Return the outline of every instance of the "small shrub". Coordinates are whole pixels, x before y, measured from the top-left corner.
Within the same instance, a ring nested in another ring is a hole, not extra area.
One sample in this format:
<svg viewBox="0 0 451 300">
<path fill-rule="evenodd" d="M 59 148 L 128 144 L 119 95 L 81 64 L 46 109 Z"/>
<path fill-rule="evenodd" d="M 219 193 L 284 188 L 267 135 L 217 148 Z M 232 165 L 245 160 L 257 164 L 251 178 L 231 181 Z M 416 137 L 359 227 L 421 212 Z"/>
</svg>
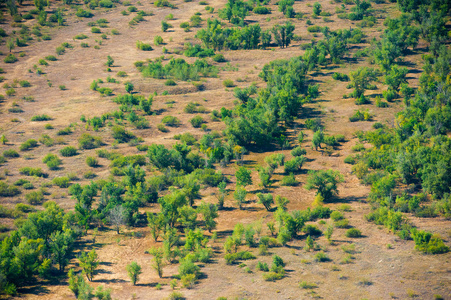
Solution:
<svg viewBox="0 0 451 300">
<path fill-rule="evenodd" d="M 203 118 L 200 116 L 196 116 L 190 120 L 191 125 L 196 128 L 199 128 L 204 122 Z"/>
<path fill-rule="evenodd" d="M 223 81 L 223 85 L 226 87 L 234 87 L 235 85 L 233 81 L 234 80 L 228 79 L 227 79 Z"/>
<path fill-rule="evenodd" d="M 8 149 L 10 150 L 6 150 L 3 152 L 3 156 L 9 158 L 15 158 L 20 156 L 18 152 L 17 151 L 13 149 Z"/>
<path fill-rule="evenodd" d="M 348 228 L 349 226 L 349 220 L 347 219 L 343 219 L 335 222 L 335 227 L 340 228 Z"/>
<path fill-rule="evenodd" d="M 175 86 L 176 84 L 176 82 L 174 80 L 170 79 L 169 79 L 165 81 L 165 85 L 168 86 Z"/>
<path fill-rule="evenodd" d="M 357 238 L 362 236 L 362 235 L 361 231 L 355 228 L 350 228 L 352 229 L 348 229 L 345 234 L 347 236 L 345 237 L 353 238 Z"/>
<path fill-rule="evenodd" d="M 51 120 L 53 119 L 49 116 L 44 114 L 42 115 L 36 115 L 31 118 L 31 121 L 46 121 Z"/>
<path fill-rule="evenodd" d="M 222 54 L 217 54 L 212 57 L 213 61 L 220 63 L 225 62 L 226 62 L 226 60 Z"/>
<path fill-rule="evenodd" d="M 44 201 L 44 196 L 42 191 L 34 191 L 25 195 L 25 197 L 29 204 L 35 205 L 38 204 L 42 203 L 43 199 Z"/>
<path fill-rule="evenodd" d="M 98 167 L 99 165 L 98 160 L 94 157 L 87 157 L 86 160 L 86 164 L 90 167 Z"/>
<path fill-rule="evenodd" d="M 161 123 L 157 125 L 157 129 L 162 132 L 166 132 L 170 131 L 163 125 L 165 124 L 161 124 Z"/>
<path fill-rule="evenodd" d="M 181 124 L 180 120 L 176 117 L 172 116 L 166 116 L 162 118 L 162 123 L 168 126 L 175 127 L 179 126 Z"/>
<path fill-rule="evenodd" d="M 79 140 L 78 139 L 80 149 L 92 149 L 100 147 L 103 143 L 100 137 L 94 137 L 87 133 L 83 133 Z"/>
<path fill-rule="evenodd" d="M 30 139 L 25 142 L 21 144 L 19 149 L 22 151 L 25 151 L 29 150 L 38 146 L 38 142 L 37 141 L 33 139 Z"/>
<path fill-rule="evenodd" d="M 321 251 L 316 254 L 314 258 L 316 262 L 325 262 L 330 261 L 330 259 L 325 253 Z"/>
<path fill-rule="evenodd" d="M 282 178 L 281 185 L 284 186 L 296 186 L 298 183 L 293 173 L 290 173 L 290 175 L 285 176 Z"/>
<path fill-rule="evenodd" d="M 65 157 L 67 157 L 74 156 L 78 154 L 76 148 L 72 146 L 67 146 L 60 150 L 60 154 Z"/>
<path fill-rule="evenodd" d="M 164 41 L 162 37 L 157 35 L 157 36 L 154 37 L 154 43 L 157 47 L 158 46 L 162 44 L 164 44 Z"/>
<path fill-rule="evenodd" d="M 68 188 L 70 184 L 70 181 L 68 177 L 55 177 L 52 181 L 53 184 L 61 188 Z"/>
<path fill-rule="evenodd" d="M 18 61 L 18 60 L 15 55 L 11 54 L 8 54 L 4 59 L 3 61 L 6 63 L 14 63 Z"/>
</svg>

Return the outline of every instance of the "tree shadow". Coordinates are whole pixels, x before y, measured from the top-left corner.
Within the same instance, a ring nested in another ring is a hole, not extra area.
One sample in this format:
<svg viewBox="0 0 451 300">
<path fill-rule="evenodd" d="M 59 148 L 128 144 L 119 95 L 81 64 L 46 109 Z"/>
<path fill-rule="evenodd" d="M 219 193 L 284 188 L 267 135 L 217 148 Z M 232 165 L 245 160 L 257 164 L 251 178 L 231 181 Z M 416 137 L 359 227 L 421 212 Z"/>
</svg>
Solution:
<svg viewBox="0 0 451 300">
<path fill-rule="evenodd" d="M 93 282 L 106 283 L 104 284 L 115 283 L 123 283 L 128 282 L 122 279 L 118 279 L 114 278 L 115 279 L 103 279 L 93 280 Z"/>
</svg>

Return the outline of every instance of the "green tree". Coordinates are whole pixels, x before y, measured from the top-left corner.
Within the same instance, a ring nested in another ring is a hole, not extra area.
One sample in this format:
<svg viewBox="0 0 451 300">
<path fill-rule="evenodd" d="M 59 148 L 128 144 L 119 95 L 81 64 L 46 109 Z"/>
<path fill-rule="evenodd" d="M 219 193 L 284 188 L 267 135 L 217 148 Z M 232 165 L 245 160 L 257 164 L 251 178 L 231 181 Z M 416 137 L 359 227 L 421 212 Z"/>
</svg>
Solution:
<svg viewBox="0 0 451 300">
<path fill-rule="evenodd" d="M 235 175 L 237 180 L 237 185 L 243 186 L 245 187 L 252 184 L 251 171 L 246 169 L 246 168 L 242 166 L 236 171 Z"/>
<path fill-rule="evenodd" d="M 242 204 L 244 203 L 247 193 L 246 189 L 243 187 L 239 185 L 238 185 L 234 193 L 234 197 L 239 207 L 239 209 L 242 209 Z"/>
<path fill-rule="evenodd" d="M 114 59 L 110 56 L 108 54 L 107 59 L 106 66 L 108 67 L 112 67 L 114 63 Z"/>
<path fill-rule="evenodd" d="M 407 83 L 406 76 L 408 72 L 408 69 L 404 67 L 400 67 L 397 65 L 393 65 L 390 70 L 385 76 L 385 83 L 390 87 L 388 88 L 397 92 L 399 91 L 399 87 L 404 83 Z"/>
<path fill-rule="evenodd" d="M 205 228 L 210 232 L 216 228 L 217 223 L 215 220 L 218 216 L 218 209 L 216 205 L 210 203 L 206 203 L 202 202 L 198 209 L 198 212 L 202 214 L 203 220 L 204 218 Z"/>
<path fill-rule="evenodd" d="M 266 194 L 260 193 L 258 193 L 257 196 L 259 200 L 259 203 L 263 205 L 267 210 L 268 211 L 272 210 L 271 209 L 271 206 L 274 202 L 273 195 L 269 193 L 264 193 Z"/>
<path fill-rule="evenodd" d="M 344 181 L 343 175 L 342 175 L 337 171 L 332 170 L 328 169 L 330 170 L 309 171 L 309 175 L 307 179 L 307 183 L 305 187 L 307 190 L 316 189 L 318 194 L 319 194 L 323 197 L 326 202 L 338 194 L 337 184 Z"/>
<path fill-rule="evenodd" d="M 163 214 L 154 214 L 150 212 L 147 212 L 148 227 L 150 228 L 151 234 L 155 242 L 156 242 L 159 236 L 161 231 L 164 227 L 165 223 L 165 219 Z"/>
<path fill-rule="evenodd" d="M 98 257 L 97 253 L 96 253 L 95 249 L 94 249 L 89 252 L 84 252 L 79 258 L 79 264 L 86 276 L 89 281 L 92 281 L 94 275 L 99 264 Z"/>
<path fill-rule="evenodd" d="M 312 144 L 316 151 L 318 147 L 321 149 L 321 143 L 323 143 L 324 139 L 324 135 L 322 131 L 323 130 L 319 130 L 315 132 L 312 138 Z"/>
<path fill-rule="evenodd" d="M 6 41 L 6 45 L 10 53 L 15 47 L 15 43 L 14 39 L 11 38 Z"/>
<path fill-rule="evenodd" d="M 8 141 L 8 140 L 4 134 L 0 137 L 0 142 L 1 144 L 6 145 L 6 144 Z"/>
<path fill-rule="evenodd" d="M 158 247 L 152 247 L 148 252 L 154 257 L 153 260 L 152 267 L 157 273 L 160 278 L 163 276 L 163 270 L 164 266 L 163 257 L 163 249 Z"/>
<path fill-rule="evenodd" d="M 278 24 L 273 27 L 271 31 L 273 32 L 275 42 L 277 43 L 280 48 L 284 48 L 289 46 L 293 37 L 294 33 L 293 34 L 295 27 L 291 22 L 287 22 L 283 25 Z"/>
<path fill-rule="evenodd" d="M 65 271 L 64 270 L 67 265 L 72 254 L 73 248 L 73 244 L 75 240 L 71 231 L 66 230 L 65 232 L 59 231 L 54 232 L 50 236 L 50 243 L 49 241 L 51 252 L 55 262 L 58 263 L 60 273 Z"/>
<path fill-rule="evenodd" d="M 218 192 L 216 195 L 216 196 L 218 200 L 218 209 L 222 209 L 224 205 L 224 200 L 228 193 L 226 187 L 227 187 L 227 183 L 224 181 L 222 181 L 218 186 Z"/>
<path fill-rule="evenodd" d="M 126 266 L 126 269 L 129 277 L 133 285 L 136 285 L 139 279 L 139 275 L 142 274 L 141 266 L 137 263 L 133 261 L 134 262 L 132 262 Z"/>
<path fill-rule="evenodd" d="M 369 88 L 371 82 L 376 80 L 376 73 L 374 69 L 366 67 L 360 67 L 355 71 L 350 73 L 351 83 L 351 84 L 355 89 L 353 95 L 355 98 L 359 98 L 364 94 L 365 90 Z"/>
<path fill-rule="evenodd" d="M 176 190 L 171 193 L 163 197 L 158 200 L 160 204 L 162 213 L 165 217 L 167 223 L 172 227 L 174 226 L 176 222 L 180 215 L 178 209 L 183 206 L 187 204 L 186 195 L 182 191 Z"/>
<path fill-rule="evenodd" d="M 130 82 L 127 82 L 123 85 L 125 85 L 125 89 L 127 93 L 131 94 L 134 89 L 134 85 Z"/>
<path fill-rule="evenodd" d="M 165 32 L 171 27 L 170 24 L 165 21 L 162 21 L 161 23 L 162 27 L 162 31 Z"/>
<path fill-rule="evenodd" d="M 322 8 L 320 3 L 319 2 L 315 2 L 313 5 L 313 15 L 318 16 L 321 14 Z"/>
</svg>

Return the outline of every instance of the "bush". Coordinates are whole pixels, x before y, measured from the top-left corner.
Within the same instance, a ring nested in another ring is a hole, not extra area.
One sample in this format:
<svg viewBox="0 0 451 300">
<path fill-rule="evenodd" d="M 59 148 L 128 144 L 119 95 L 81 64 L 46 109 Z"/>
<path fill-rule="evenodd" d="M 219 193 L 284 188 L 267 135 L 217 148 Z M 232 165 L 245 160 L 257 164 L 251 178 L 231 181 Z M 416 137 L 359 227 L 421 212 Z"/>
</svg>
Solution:
<svg viewBox="0 0 451 300">
<path fill-rule="evenodd" d="M 290 173 L 294 173 L 300 171 L 300 170 L 302 166 L 305 161 L 305 157 L 303 156 L 295 156 L 290 160 L 285 162 L 284 167 L 285 173 L 289 174 Z"/>
<path fill-rule="evenodd" d="M 157 127 L 158 130 L 162 132 L 166 132 L 170 131 L 163 125 L 165 124 L 158 124 Z"/>
<path fill-rule="evenodd" d="M 120 143 L 126 143 L 136 137 L 135 136 L 135 135 L 129 131 L 125 130 L 123 127 L 119 126 L 114 126 L 112 130 L 113 130 L 113 138 L 119 142 Z"/>
<path fill-rule="evenodd" d="M 7 63 L 14 63 L 18 61 L 18 59 L 12 54 L 7 55 L 4 59 L 4 62 Z"/>
<path fill-rule="evenodd" d="M 220 63 L 225 62 L 226 62 L 226 60 L 222 54 L 217 54 L 212 57 L 213 61 Z"/>
<path fill-rule="evenodd" d="M 47 174 L 43 172 L 41 168 L 24 167 L 19 169 L 19 172 L 24 175 L 31 176 L 43 177 L 47 177 Z"/>
<path fill-rule="evenodd" d="M 317 25 L 312 25 L 314 26 L 310 26 L 306 29 L 310 32 L 313 33 L 319 32 L 321 31 L 321 27 Z"/>
<path fill-rule="evenodd" d="M 154 43 L 157 47 L 158 46 L 162 44 L 164 44 L 164 41 L 162 37 L 157 35 L 157 36 L 154 37 Z"/>
<path fill-rule="evenodd" d="M 321 251 L 322 252 L 319 252 L 315 255 L 314 260 L 317 262 L 325 262 L 330 261 L 330 259 L 325 253 Z"/>
<path fill-rule="evenodd" d="M 233 81 L 234 80 L 228 79 L 227 79 L 223 81 L 223 85 L 226 87 L 234 87 L 235 85 Z"/>
<path fill-rule="evenodd" d="M 140 50 L 145 51 L 149 51 L 153 50 L 152 46 L 149 44 L 144 43 L 140 41 L 137 41 L 136 43 L 136 47 Z"/>
<path fill-rule="evenodd" d="M 306 150 L 302 148 L 299 146 L 297 147 L 296 147 L 291 151 L 291 155 L 297 157 L 297 156 L 301 156 L 306 154 Z"/>
<path fill-rule="evenodd" d="M 349 226 L 349 220 L 347 219 L 343 219 L 335 222 L 335 227 L 340 228 L 348 228 Z"/>
<path fill-rule="evenodd" d="M 94 137 L 87 133 L 83 133 L 81 137 L 80 137 L 78 141 L 79 143 L 79 148 L 82 149 L 92 149 L 100 147 L 103 143 L 100 137 Z"/>
<path fill-rule="evenodd" d="M 191 125 L 196 128 L 199 128 L 204 122 L 203 118 L 200 116 L 196 116 L 190 120 Z"/>
<path fill-rule="evenodd" d="M 282 178 L 281 185 L 284 186 L 296 186 L 298 183 L 293 173 L 290 173 L 290 175 L 285 176 Z"/>
<path fill-rule="evenodd" d="M 443 240 L 429 232 L 427 232 L 420 230 L 412 229 L 411 232 L 412 237 L 415 242 L 415 249 L 423 252 L 429 254 L 439 254 L 449 252 L 450 248 L 444 244 Z"/>
<path fill-rule="evenodd" d="M 20 156 L 18 152 L 17 151 L 13 149 L 8 149 L 10 150 L 6 150 L 3 152 L 3 156 L 6 157 L 11 158 L 15 158 Z"/>
<path fill-rule="evenodd" d="M 59 165 L 61 165 L 62 161 L 54 154 L 48 153 L 43 159 L 43 163 L 46 163 L 50 170 L 54 170 L 58 169 Z"/>
<path fill-rule="evenodd" d="M 44 196 L 42 191 L 34 191 L 25 195 L 25 197 L 29 204 L 35 205 L 38 204 L 42 203 L 43 199 L 44 201 Z"/>
<path fill-rule="evenodd" d="M 90 167 L 98 167 L 99 165 L 98 160 L 94 157 L 87 157 L 86 160 L 87 165 Z"/>
<path fill-rule="evenodd" d="M 20 192 L 18 188 L 14 186 L 8 184 L 2 181 L 0 181 L 0 196 L 5 197 L 12 197 L 18 195 Z"/>
<path fill-rule="evenodd" d="M 263 274 L 263 279 L 266 281 L 274 281 L 279 280 L 283 278 L 285 274 L 285 271 L 281 272 L 274 272 L 273 271 Z"/>
<path fill-rule="evenodd" d="M 253 10 L 254 13 L 257 14 L 270 14 L 271 12 L 272 11 L 268 8 L 264 6 L 255 6 Z"/>
<path fill-rule="evenodd" d="M 60 150 L 60 154 L 65 157 L 67 157 L 74 156 L 78 154 L 76 148 L 72 146 L 67 146 Z"/>
<path fill-rule="evenodd" d="M 37 141 L 33 139 L 30 139 L 21 144 L 19 149 L 22 151 L 24 151 L 29 150 L 38 146 L 38 142 Z"/>
<path fill-rule="evenodd" d="M 336 72 L 332 75 L 332 77 L 334 80 L 345 81 L 349 81 L 349 76 L 345 74 Z"/>
<path fill-rule="evenodd" d="M 46 121 L 51 120 L 53 119 L 49 116 L 44 114 L 42 115 L 36 115 L 31 118 L 31 121 Z"/>
<path fill-rule="evenodd" d="M 83 10 L 82 8 L 79 8 L 76 13 L 76 15 L 77 17 L 90 18 L 94 16 L 91 11 L 87 10 Z"/>
<path fill-rule="evenodd" d="M 172 116 L 164 116 L 161 122 L 164 124 L 168 126 L 175 127 L 179 126 L 181 124 L 180 120 L 176 117 Z"/>
<path fill-rule="evenodd" d="M 176 84 L 176 82 L 174 80 L 170 79 L 169 79 L 165 81 L 165 85 L 168 86 L 175 86 Z"/>
<path fill-rule="evenodd" d="M 70 184 L 69 185 L 70 181 L 68 177 L 55 177 L 52 181 L 52 183 L 56 185 L 61 188 L 68 188 Z"/>
<path fill-rule="evenodd" d="M 345 237 L 354 238 L 358 238 L 362 236 L 362 235 L 361 231 L 355 228 L 350 228 L 352 229 L 348 229 L 345 234 L 347 236 Z"/>
</svg>

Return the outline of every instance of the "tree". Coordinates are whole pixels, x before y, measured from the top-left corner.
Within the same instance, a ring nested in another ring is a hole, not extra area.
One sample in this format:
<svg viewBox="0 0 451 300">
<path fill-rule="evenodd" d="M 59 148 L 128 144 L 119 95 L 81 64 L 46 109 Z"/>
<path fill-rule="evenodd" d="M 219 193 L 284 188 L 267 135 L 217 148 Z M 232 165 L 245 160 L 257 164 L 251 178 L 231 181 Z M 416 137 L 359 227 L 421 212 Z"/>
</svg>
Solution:
<svg viewBox="0 0 451 300">
<path fill-rule="evenodd" d="M 320 3 L 319 2 L 315 2 L 313 5 L 313 15 L 318 16 L 321 14 L 322 8 Z"/>
<path fill-rule="evenodd" d="M 191 206 L 185 205 L 183 206 L 178 208 L 178 212 L 179 216 L 177 220 L 177 222 L 187 229 L 194 229 L 196 226 L 197 220 L 197 216 L 198 212 L 193 208 Z"/>
<path fill-rule="evenodd" d="M 108 67 L 112 67 L 114 63 L 114 59 L 110 56 L 108 54 L 107 59 L 106 66 Z"/>
<path fill-rule="evenodd" d="M 126 266 L 126 268 L 128 275 L 130 278 L 133 285 L 136 285 L 136 283 L 139 279 L 139 275 L 142 274 L 141 267 L 140 265 L 133 261 L 134 262 L 132 262 Z"/>
<path fill-rule="evenodd" d="M 125 85 L 125 89 L 127 93 L 131 94 L 134 89 L 134 85 L 130 82 L 126 82 Z"/>
<path fill-rule="evenodd" d="M 11 50 L 15 48 L 15 43 L 14 39 L 11 38 L 6 41 L 6 45 L 9 50 L 9 52 L 13 51 Z"/>
<path fill-rule="evenodd" d="M 109 211 L 109 219 L 111 223 L 114 227 L 118 235 L 120 232 L 120 227 L 125 224 L 126 220 L 126 212 L 123 206 L 122 205 L 118 205 Z"/>
<path fill-rule="evenodd" d="M 286 22 L 285 25 L 275 25 L 272 29 L 275 41 L 279 46 L 280 48 L 284 48 L 289 46 L 293 37 L 293 34 L 295 27 L 291 22 Z"/>
<path fill-rule="evenodd" d="M 163 250 L 162 248 L 152 247 L 148 252 L 152 255 L 154 256 L 153 261 L 152 267 L 157 273 L 160 279 L 163 275 L 163 269 L 164 265 L 163 258 Z"/>
<path fill-rule="evenodd" d="M 86 276 L 89 281 L 92 281 L 94 275 L 97 268 L 99 264 L 98 260 L 98 256 L 95 250 L 96 249 L 94 249 L 89 252 L 84 252 L 79 258 L 79 264 Z"/>
<path fill-rule="evenodd" d="M 244 203 L 247 192 L 245 188 L 239 185 L 238 185 L 234 193 L 234 197 L 237 202 L 239 209 L 242 209 L 242 204 Z"/>
<path fill-rule="evenodd" d="M 351 80 L 351 84 L 355 89 L 353 95 L 355 98 L 359 98 L 364 94 L 365 90 L 369 88 L 371 83 L 371 82 L 376 80 L 376 73 L 374 69 L 366 67 L 360 67 L 355 71 L 350 73 Z"/>
<path fill-rule="evenodd" d="M 186 196 L 183 192 L 179 190 L 175 190 L 170 194 L 166 195 L 158 200 L 160 204 L 162 213 L 165 217 L 166 221 L 172 228 L 179 217 L 179 213 L 178 208 L 183 206 L 187 204 Z"/>
<path fill-rule="evenodd" d="M 273 197 L 273 195 L 269 193 L 262 194 L 264 193 L 258 193 L 257 196 L 259 200 L 259 204 L 260 203 L 269 211 L 271 210 L 271 206 L 274 202 Z"/>
<path fill-rule="evenodd" d="M 237 180 L 237 185 L 243 186 L 245 187 L 248 185 L 252 184 L 251 171 L 246 169 L 246 168 L 242 166 L 236 171 L 235 175 Z"/>
<path fill-rule="evenodd" d="M 72 255 L 73 245 L 75 239 L 70 231 L 67 230 L 63 232 L 58 230 L 50 235 L 50 248 L 54 259 L 58 264 L 60 272 L 63 272 L 69 261 L 70 256 Z"/>
<path fill-rule="evenodd" d="M 312 138 L 312 144 L 315 149 L 316 151 L 318 147 L 321 149 L 321 144 L 324 140 L 324 135 L 322 131 L 320 130 L 319 130 L 315 132 Z"/>
<path fill-rule="evenodd" d="M 224 205 L 224 200 L 228 193 L 226 189 L 227 183 L 224 181 L 222 181 L 218 186 L 218 192 L 216 196 L 218 200 L 218 209 L 222 209 Z"/>
<path fill-rule="evenodd" d="M 150 229 L 152 237 L 153 237 L 155 242 L 156 242 L 160 234 L 160 231 L 164 228 L 165 220 L 164 215 L 160 213 L 156 215 L 150 212 L 147 212 L 147 215 L 148 225 Z"/>
<path fill-rule="evenodd" d="M 187 176 L 182 190 L 185 194 L 188 199 L 189 205 L 193 207 L 194 201 L 194 199 L 201 197 L 199 193 L 200 187 L 199 181 L 191 176 Z"/>
<path fill-rule="evenodd" d="M 170 24 L 165 21 L 162 21 L 161 23 L 162 27 L 162 31 L 165 32 L 171 27 Z"/>
<path fill-rule="evenodd" d="M 201 213 L 204 219 L 206 229 L 210 232 L 214 229 L 216 228 L 217 223 L 215 220 L 218 216 L 218 209 L 216 205 L 210 203 L 210 204 L 202 202 L 198 209 L 198 212 Z"/>
<path fill-rule="evenodd" d="M 309 171 L 309 176 L 307 179 L 307 183 L 305 187 L 308 190 L 317 189 L 317 194 L 321 194 L 325 201 L 327 201 L 338 194 L 337 184 L 344 181 L 343 175 L 342 175 L 337 171 L 332 170 L 328 169 L 330 170 Z"/>
<path fill-rule="evenodd" d="M 407 83 L 406 76 L 408 72 L 408 69 L 404 67 L 400 67 L 397 65 L 393 65 L 390 70 L 385 76 L 385 83 L 390 87 L 388 88 L 397 92 L 399 91 L 400 84 Z"/>
<path fill-rule="evenodd" d="M 8 140 L 4 134 L 0 137 L 0 143 L 4 145 L 8 142 Z"/>
</svg>

